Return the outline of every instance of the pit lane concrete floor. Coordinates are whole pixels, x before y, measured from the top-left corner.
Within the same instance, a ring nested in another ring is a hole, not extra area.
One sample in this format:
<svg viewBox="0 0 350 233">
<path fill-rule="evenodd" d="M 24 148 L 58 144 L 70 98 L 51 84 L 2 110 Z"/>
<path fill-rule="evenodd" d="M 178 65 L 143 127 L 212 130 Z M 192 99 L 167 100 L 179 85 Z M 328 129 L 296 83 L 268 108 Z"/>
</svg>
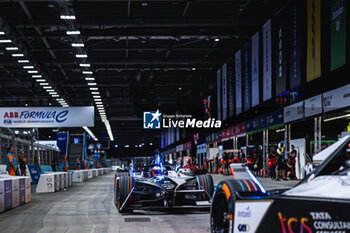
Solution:
<svg viewBox="0 0 350 233">
<path fill-rule="evenodd" d="M 10 233 L 11 232 L 22 233 L 41 232 L 39 233 L 54 232 L 84 233 L 89 232 L 148 233 L 171 233 L 180 232 L 184 233 L 191 232 L 210 232 L 209 225 L 209 215 L 208 211 L 171 210 L 172 211 L 135 211 L 134 214 L 123 215 L 119 214 L 113 204 L 113 181 L 114 173 L 112 172 L 104 176 L 97 177 L 85 183 L 76 183 L 65 191 L 47 194 L 32 194 L 32 199 L 31 203 L 25 205 L 0 214 L 0 232 Z M 268 179 L 262 179 L 262 183 L 268 188 L 281 188 L 293 186 L 296 182 L 284 181 L 275 182 Z M 149 218 L 150 222 L 124 222 L 130 218 Z M 224 177 L 220 175 L 213 175 L 215 184 L 229 177 Z"/>
</svg>

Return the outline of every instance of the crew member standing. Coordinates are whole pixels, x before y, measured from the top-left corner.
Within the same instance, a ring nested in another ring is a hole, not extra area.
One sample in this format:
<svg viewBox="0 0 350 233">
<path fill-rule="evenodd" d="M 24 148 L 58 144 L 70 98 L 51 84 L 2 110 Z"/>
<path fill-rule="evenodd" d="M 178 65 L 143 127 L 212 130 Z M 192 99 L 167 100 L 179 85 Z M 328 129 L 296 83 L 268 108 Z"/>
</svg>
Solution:
<svg viewBox="0 0 350 233">
<path fill-rule="evenodd" d="M 76 170 L 80 170 L 81 168 L 81 162 L 79 158 L 79 156 L 76 160 Z"/>
<path fill-rule="evenodd" d="M 84 160 L 84 169 L 87 170 L 89 169 L 88 161 L 85 159 Z"/>
<path fill-rule="evenodd" d="M 24 156 L 24 152 L 22 151 L 20 152 L 19 163 L 21 172 L 21 176 L 26 176 L 26 160 Z"/>
<path fill-rule="evenodd" d="M 6 156 L 6 162 L 7 166 L 6 170 L 8 171 L 9 175 L 14 176 L 18 175 L 17 174 L 18 164 L 16 159 L 14 155 L 14 151 L 13 147 L 9 147 L 7 151 L 8 152 Z"/>
<path fill-rule="evenodd" d="M 63 171 L 66 172 L 68 171 L 68 165 L 67 156 L 63 156 Z"/>
</svg>

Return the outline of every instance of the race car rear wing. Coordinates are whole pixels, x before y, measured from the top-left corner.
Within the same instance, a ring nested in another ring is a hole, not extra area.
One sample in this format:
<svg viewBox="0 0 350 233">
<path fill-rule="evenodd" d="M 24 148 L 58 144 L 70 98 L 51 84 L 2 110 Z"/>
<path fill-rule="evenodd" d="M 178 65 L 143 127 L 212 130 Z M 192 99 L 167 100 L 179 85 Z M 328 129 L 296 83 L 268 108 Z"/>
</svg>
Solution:
<svg viewBox="0 0 350 233">
<path fill-rule="evenodd" d="M 230 169 L 235 180 L 236 180 L 239 182 L 241 180 L 250 180 L 253 182 L 260 188 L 261 192 L 266 193 L 266 191 L 256 177 L 254 176 L 246 165 L 247 164 L 237 163 L 232 163 L 234 164 L 230 164 Z"/>
</svg>

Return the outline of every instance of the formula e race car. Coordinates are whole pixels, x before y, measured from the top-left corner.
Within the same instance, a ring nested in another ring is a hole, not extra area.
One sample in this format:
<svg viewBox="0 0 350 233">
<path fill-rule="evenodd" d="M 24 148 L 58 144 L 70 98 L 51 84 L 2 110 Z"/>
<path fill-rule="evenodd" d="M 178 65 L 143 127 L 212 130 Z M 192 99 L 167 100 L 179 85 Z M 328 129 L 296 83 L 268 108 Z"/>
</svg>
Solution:
<svg viewBox="0 0 350 233">
<path fill-rule="evenodd" d="M 231 170 L 234 178 L 228 180 L 222 181 L 217 187 L 212 201 L 210 223 L 211 221 L 211 232 L 218 232 L 223 233 L 230 232 L 277 232 L 286 233 L 305 232 L 309 233 L 313 232 L 322 233 L 350 232 L 350 137 L 346 136 L 331 146 L 320 152 L 325 159 L 320 165 L 293 188 L 286 190 L 274 190 L 266 191 L 244 164 L 231 164 Z"/>
<path fill-rule="evenodd" d="M 116 173 L 114 187 L 114 203 L 120 213 L 129 213 L 136 209 L 153 209 L 181 207 L 192 208 L 192 207 L 205 208 L 210 208 L 210 200 L 214 192 L 214 186 L 212 177 L 210 175 L 188 176 L 178 171 L 173 170 L 172 166 L 163 163 L 161 156 L 157 155 L 153 160 L 152 163 L 144 167 L 141 173 Z"/>
</svg>

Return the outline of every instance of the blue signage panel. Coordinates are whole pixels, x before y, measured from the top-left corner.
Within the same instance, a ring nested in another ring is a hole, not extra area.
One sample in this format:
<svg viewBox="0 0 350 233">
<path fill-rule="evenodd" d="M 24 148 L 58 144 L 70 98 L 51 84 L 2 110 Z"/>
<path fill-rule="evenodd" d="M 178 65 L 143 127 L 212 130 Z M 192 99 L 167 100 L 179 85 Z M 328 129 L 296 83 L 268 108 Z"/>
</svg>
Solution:
<svg viewBox="0 0 350 233">
<path fill-rule="evenodd" d="M 80 144 L 81 142 L 81 141 L 80 137 L 74 137 L 73 140 L 73 144 Z"/>
<path fill-rule="evenodd" d="M 28 165 L 28 168 L 31 176 L 32 182 L 33 183 L 35 184 L 38 183 L 40 176 L 40 175 L 39 171 L 36 165 Z"/>
<path fill-rule="evenodd" d="M 56 134 L 57 146 L 60 150 L 62 154 L 63 155 L 67 155 L 68 149 L 68 142 L 69 134 L 68 132 L 66 133 L 58 133 Z"/>
</svg>

